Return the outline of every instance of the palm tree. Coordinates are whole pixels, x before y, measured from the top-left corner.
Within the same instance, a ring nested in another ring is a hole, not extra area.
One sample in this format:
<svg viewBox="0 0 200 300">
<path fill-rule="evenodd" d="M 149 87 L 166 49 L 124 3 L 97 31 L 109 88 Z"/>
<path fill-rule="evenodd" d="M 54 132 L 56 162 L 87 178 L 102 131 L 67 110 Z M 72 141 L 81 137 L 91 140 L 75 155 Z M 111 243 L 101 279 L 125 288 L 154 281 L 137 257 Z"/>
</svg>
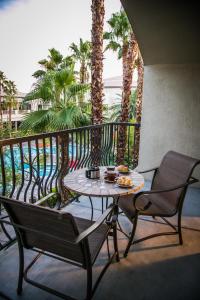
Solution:
<svg viewBox="0 0 200 300">
<path fill-rule="evenodd" d="M 133 75 L 134 65 L 137 56 L 138 48 L 135 36 L 132 30 L 131 26 L 125 13 L 122 9 L 119 13 L 114 13 L 108 23 L 110 26 L 111 30 L 104 33 L 104 39 L 108 40 L 109 42 L 105 49 L 105 50 L 110 49 L 118 52 L 118 58 L 121 59 L 122 57 L 123 81 L 122 102 L 121 109 L 121 113 L 120 122 L 128 122 L 129 118 L 130 104 L 131 88 Z M 125 126 L 120 126 L 119 131 L 118 148 L 117 159 L 118 163 L 122 163 L 124 159 L 125 153 L 126 143 L 126 139 Z"/>
<path fill-rule="evenodd" d="M 83 94 L 88 90 L 89 86 L 85 84 L 77 84 L 75 81 L 74 68 L 64 68 L 66 69 L 48 71 L 35 85 L 33 90 L 26 96 L 24 101 L 28 101 L 36 99 L 41 99 L 42 101 L 50 106 L 50 108 L 32 112 L 27 115 L 21 125 L 21 129 L 25 132 L 31 131 L 36 132 L 46 131 L 59 130 L 67 128 L 75 127 L 81 124 L 82 126 L 82 122 L 88 123 L 89 119 L 82 109 L 82 108 L 77 105 L 78 101 L 78 97 Z"/>
<path fill-rule="evenodd" d="M 77 45 L 74 43 L 73 43 L 69 46 L 73 53 L 73 58 L 80 63 L 80 68 L 79 75 L 80 83 L 84 84 L 89 82 L 89 73 L 88 68 L 90 68 L 91 62 L 91 43 L 90 41 L 86 41 L 84 42 L 81 37 L 80 40 L 79 45 Z"/>
<path fill-rule="evenodd" d="M 144 70 L 142 57 L 140 53 L 140 51 L 136 63 L 137 68 L 138 72 L 137 88 L 136 109 L 136 123 L 141 124 L 142 107 L 143 89 Z M 133 165 L 136 167 L 138 165 L 139 155 L 140 133 L 140 127 L 136 127 L 135 130 L 134 153 L 133 151 Z"/>
<path fill-rule="evenodd" d="M 4 127 L 3 126 L 3 122 L 2 109 L 2 96 L 4 89 L 5 82 L 6 78 L 4 72 L 0 71 L 0 128 Z"/>
<path fill-rule="evenodd" d="M 91 11 L 92 9 L 92 32 L 91 30 L 92 38 L 92 42 L 91 65 L 91 90 L 92 112 L 92 124 L 98 124 L 102 123 L 103 115 L 103 82 L 102 78 L 103 68 L 103 30 L 105 10 L 104 7 L 104 0 L 92 0 Z"/>
<path fill-rule="evenodd" d="M 34 72 L 34 73 L 32 76 L 38 79 L 42 78 L 48 71 L 53 70 L 60 70 L 74 64 L 74 60 L 73 60 L 72 56 L 63 57 L 63 56 L 59 51 L 54 48 L 52 48 L 48 50 L 49 52 L 49 56 L 48 54 L 47 59 L 43 59 L 38 62 L 42 69 L 40 69 Z"/>
<path fill-rule="evenodd" d="M 17 90 L 16 86 L 14 82 L 10 80 L 6 80 L 5 83 L 4 87 L 5 97 L 5 103 L 8 109 L 8 119 L 10 130 L 12 129 L 12 110 L 16 103 L 16 98 Z"/>
<path fill-rule="evenodd" d="M 121 114 L 121 103 L 117 103 L 112 105 L 109 110 L 110 114 L 109 115 L 109 120 L 116 122 L 120 122 Z M 136 101 L 137 95 L 137 90 L 133 90 L 135 91 L 132 91 L 130 99 L 129 119 L 129 121 L 131 120 L 135 120 Z M 121 99 L 121 95 L 119 94 L 117 94 L 118 98 Z"/>
</svg>

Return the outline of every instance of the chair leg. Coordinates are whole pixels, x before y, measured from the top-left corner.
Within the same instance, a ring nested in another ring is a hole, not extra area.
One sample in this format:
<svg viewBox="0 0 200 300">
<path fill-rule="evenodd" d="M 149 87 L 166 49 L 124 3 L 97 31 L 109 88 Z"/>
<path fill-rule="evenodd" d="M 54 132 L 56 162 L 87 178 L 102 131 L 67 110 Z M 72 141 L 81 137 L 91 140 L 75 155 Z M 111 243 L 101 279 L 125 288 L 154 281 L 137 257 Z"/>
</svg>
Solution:
<svg viewBox="0 0 200 300">
<path fill-rule="evenodd" d="M 128 244 L 124 253 L 124 257 L 127 257 L 128 253 L 133 241 L 135 235 L 138 218 L 138 217 L 137 213 L 134 219 L 133 226 L 133 228 L 131 234 L 129 238 L 129 240 Z"/>
<path fill-rule="evenodd" d="M 107 235 L 106 242 L 107 246 L 108 260 L 110 260 L 110 254 L 109 241 L 108 237 Z"/>
<path fill-rule="evenodd" d="M 19 257 L 19 270 L 18 281 L 17 294 L 19 294 L 19 296 L 22 292 L 23 279 L 24 267 L 24 254 L 23 247 L 20 241 L 18 240 Z"/>
<path fill-rule="evenodd" d="M 178 217 L 178 227 L 179 241 L 180 245 L 184 244 L 183 243 L 182 235 L 181 224 L 181 213 L 179 210 Z"/>
<path fill-rule="evenodd" d="M 113 237 L 114 245 L 114 249 L 116 256 L 116 261 L 119 262 L 120 261 L 119 256 L 118 246 L 117 235 L 117 225 L 115 224 L 113 228 Z"/>
<path fill-rule="evenodd" d="M 92 266 L 90 265 L 88 266 L 87 267 L 87 289 L 86 300 L 91 300 L 92 298 Z"/>
</svg>

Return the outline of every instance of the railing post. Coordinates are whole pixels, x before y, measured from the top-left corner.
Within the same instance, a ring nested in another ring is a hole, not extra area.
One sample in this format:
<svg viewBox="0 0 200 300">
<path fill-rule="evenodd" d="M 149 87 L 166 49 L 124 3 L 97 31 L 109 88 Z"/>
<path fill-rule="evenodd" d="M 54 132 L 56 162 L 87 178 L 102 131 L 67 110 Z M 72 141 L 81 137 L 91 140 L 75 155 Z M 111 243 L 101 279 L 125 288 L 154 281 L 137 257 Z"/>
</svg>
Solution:
<svg viewBox="0 0 200 300">
<path fill-rule="evenodd" d="M 62 204 L 65 204 L 69 199 L 69 192 L 66 188 L 64 184 L 64 179 L 68 172 L 69 168 L 68 169 L 69 159 L 68 147 L 69 141 L 69 133 L 67 132 L 60 134 L 58 138 L 59 140 L 60 149 L 61 153 L 60 160 L 61 160 L 60 164 L 60 168 L 58 176 L 58 192 L 60 193 L 61 199 Z"/>
</svg>

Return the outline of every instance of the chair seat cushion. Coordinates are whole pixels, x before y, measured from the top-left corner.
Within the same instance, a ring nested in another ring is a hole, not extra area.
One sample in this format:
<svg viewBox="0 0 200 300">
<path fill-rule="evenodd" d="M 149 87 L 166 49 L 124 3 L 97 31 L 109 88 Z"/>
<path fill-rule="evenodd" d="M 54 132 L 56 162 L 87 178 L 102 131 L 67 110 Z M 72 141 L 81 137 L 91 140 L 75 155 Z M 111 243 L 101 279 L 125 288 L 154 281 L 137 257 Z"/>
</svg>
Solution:
<svg viewBox="0 0 200 300">
<path fill-rule="evenodd" d="M 100 251 L 103 244 L 106 238 L 108 230 L 108 226 L 106 224 L 102 224 L 97 230 L 88 237 L 89 246 L 91 255 L 92 264 L 94 263 L 97 256 Z M 82 232 L 92 225 L 95 222 L 86 219 L 78 218 L 74 218 L 78 228 L 80 234 Z"/>
<path fill-rule="evenodd" d="M 159 216 L 168 217 L 173 216 L 176 212 L 175 208 L 169 202 L 165 197 L 160 194 L 155 194 L 151 195 L 144 195 L 139 197 L 136 202 L 137 207 L 142 208 L 150 201 L 152 203 L 150 207 L 144 211 L 139 211 L 139 214 L 144 215 L 155 216 Z M 133 202 L 134 195 L 127 195 L 129 196 L 120 197 L 119 202 L 119 208 L 124 212 L 127 217 L 131 220 L 135 217 L 136 211 Z"/>
</svg>

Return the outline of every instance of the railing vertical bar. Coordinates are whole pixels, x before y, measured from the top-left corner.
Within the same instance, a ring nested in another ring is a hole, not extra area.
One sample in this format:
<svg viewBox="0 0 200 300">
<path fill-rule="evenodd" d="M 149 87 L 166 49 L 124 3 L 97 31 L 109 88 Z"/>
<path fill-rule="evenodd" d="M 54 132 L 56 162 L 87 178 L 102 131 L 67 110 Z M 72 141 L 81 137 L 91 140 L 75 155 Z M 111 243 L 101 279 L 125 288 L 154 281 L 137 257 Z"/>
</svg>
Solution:
<svg viewBox="0 0 200 300">
<path fill-rule="evenodd" d="M 83 152 L 82 149 L 83 151 L 82 146 L 82 135 L 83 131 L 81 129 L 79 136 L 79 161 L 77 167 L 79 169 L 83 160 L 82 153 Z"/>
<path fill-rule="evenodd" d="M 107 157 L 108 153 L 108 127 L 109 126 L 105 125 L 105 165 L 108 165 L 108 161 Z"/>
<path fill-rule="evenodd" d="M 110 125 L 108 124 L 106 125 L 107 129 L 107 135 L 106 150 L 106 165 L 109 165 L 110 163 L 109 155 L 110 153 Z"/>
<path fill-rule="evenodd" d="M 85 166 L 89 166 L 91 159 L 91 152 L 90 137 L 90 132 L 91 132 L 89 128 L 87 131 L 87 153 L 85 162 Z M 89 150 L 90 148 L 90 152 Z"/>
<path fill-rule="evenodd" d="M 23 145 L 21 141 L 19 144 L 20 156 L 21 172 L 21 184 L 18 190 L 16 197 L 16 199 L 19 199 L 19 197 L 24 185 L 24 171 L 25 173 L 24 166 L 24 160 Z"/>
<path fill-rule="evenodd" d="M 106 159 L 107 155 L 107 126 L 105 125 L 102 126 L 103 132 L 103 139 L 102 137 L 104 146 L 103 149 L 103 155 L 104 153 L 103 158 L 103 165 L 106 165 L 107 163 Z"/>
<path fill-rule="evenodd" d="M 11 161 L 12 177 L 12 189 L 10 193 L 9 197 L 12 197 L 14 193 L 16 185 L 16 181 L 15 166 L 15 160 L 13 150 L 13 145 L 10 145 L 10 153 Z"/>
<path fill-rule="evenodd" d="M 74 163 L 74 135 L 72 131 L 71 133 L 71 158 L 70 171 L 74 170 L 73 169 Z"/>
<path fill-rule="evenodd" d="M 78 160 L 79 158 L 78 153 L 79 149 L 78 140 L 78 132 L 76 132 L 75 135 L 76 151 L 75 161 L 74 168 L 75 169 L 77 169 Z"/>
<path fill-rule="evenodd" d="M 83 137 L 84 143 L 83 144 L 84 150 L 83 148 L 84 154 L 82 162 L 81 167 L 85 167 L 85 162 L 87 158 L 87 154 L 89 151 L 89 149 L 87 153 L 86 148 L 86 140 L 87 136 L 86 138 L 87 134 L 87 130 L 84 130 L 83 133 Z"/>
<path fill-rule="evenodd" d="M 34 192 L 37 185 L 38 187 L 40 180 L 40 167 L 39 160 L 40 156 L 38 144 L 38 139 L 35 140 L 36 155 L 33 159 L 32 161 L 33 173 L 34 182 L 32 187 L 31 194 L 31 201 L 33 204 L 34 200 Z M 37 196 L 38 200 L 40 198 L 39 189 L 38 190 L 38 198 Z M 34 165 L 35 159 L 36 161 L 36 168 Z"/>
<path fill-rule="evenodd" d="M 5 167 L 4 156 L 4 152 L 3 147 L 4 146 L 0 147 L 0 152 L 1 162 L 2 178 L 2 195 L 4 196 L 6 193 L 6 178 Z"/>
<path fill-rule="evenodd" d="M 54 191 L 53 190 L 53 184 L 54 178 L 55 180 L 55 187 L 57 192 L 57 181 L 55 178 L 56 178 L 57 172 L 58 174 L 59 158 L 59 144 L 58 135 L 56 135 L 55 140 L 55 147 L 56 151 L 55 160 L 55 169 L 52 175 L 50 182 L 50 192 Z"/>
<path fill-rule="evenodd" d="M 32 157 L 31 148 L 31 143 L 29 139 L 28 141 L 28 157 L 29 173 L 29 178 L 24 194 L 24 200 L 26 203 L 27 199 L 27 195 L 29 188 L 31 184 L 32 178 L 32 159 L 31 155 Z"/>
<path fill-rule="evenodd" d="M 50 166 L 49 173 L 46 180 L 44 190 L 45 188 L 45 190 L 47 194 L 48 186 L 48 182 L 52 174 L 53 168 L 53 148 L 52 141 L 52 137 L 50 137 L 49 152 L 50 158 L 49 156 L 50 162 Z"/>
<path fill-rule="evenodd" d="M 109 164 L 111 164 L 111 155 L 113 147 L 113 124 L 110 124 L 109 127 L 109 141 L 110 139 L 109 144 L 109 156 L 108 154 L 109 160 Z"/>
<path fill-rule="evenodd" d="M 128 138 L 127 142 L 128 146 L 127 144 L 128 150 L 128 165 L 130 168 L 130 125 L 127 126 L 128 132 Z"/>
<path fill-rule="evenodd" d="M 42 186 L 41 184 L 42 192 L 43 196 L 46 196 L 46 192 L 44 188 L 45 184 L 46 170 L 46 162 L 47 158 L 46 145 L 46 140 L 47 139 L 43 138 L 43 175 L 41 179 Z"/>
</svg>

